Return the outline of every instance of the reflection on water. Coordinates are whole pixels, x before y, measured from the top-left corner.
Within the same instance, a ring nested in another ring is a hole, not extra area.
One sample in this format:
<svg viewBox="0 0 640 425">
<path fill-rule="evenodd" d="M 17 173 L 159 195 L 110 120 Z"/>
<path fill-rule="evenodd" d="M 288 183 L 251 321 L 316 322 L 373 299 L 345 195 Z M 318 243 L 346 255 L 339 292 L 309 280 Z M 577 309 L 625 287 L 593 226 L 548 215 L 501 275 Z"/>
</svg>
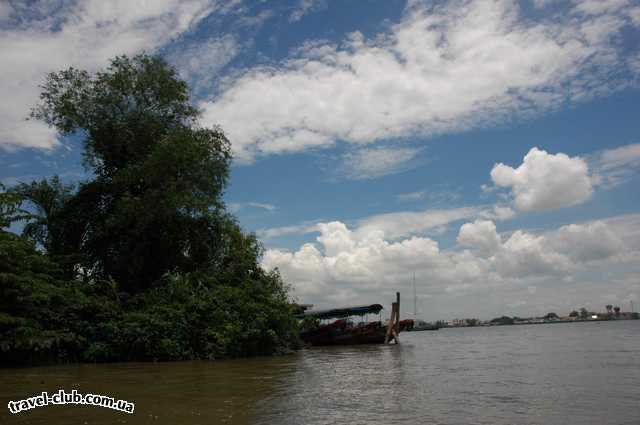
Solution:
<svg viewBox="0 0 640 425">
<path fill-rule="evenodd" d="M 629 321 L 444 330 L 402 334 L 400 346 L 365 346 L 316 348 L 285 357 L 229 361 L 138 364 L 82 365 L 0 370 L 0 398 L 4 411 L 0 413 L 0 423 L 39 424 L 110 424 L 114 423 L 197 424 L 327 424 L 332 423 L 369 424 L 375 421 L 382 424 L 542 424 L 553 423 L 608 424 L 640 424 L 640 321 Z M 91 406 L 50 406 L 15 415 L 8 414 L 6 402 L 60 389 L 108 395 L 136 403 L 136 413 L 131 415 Z"/>
</svg>

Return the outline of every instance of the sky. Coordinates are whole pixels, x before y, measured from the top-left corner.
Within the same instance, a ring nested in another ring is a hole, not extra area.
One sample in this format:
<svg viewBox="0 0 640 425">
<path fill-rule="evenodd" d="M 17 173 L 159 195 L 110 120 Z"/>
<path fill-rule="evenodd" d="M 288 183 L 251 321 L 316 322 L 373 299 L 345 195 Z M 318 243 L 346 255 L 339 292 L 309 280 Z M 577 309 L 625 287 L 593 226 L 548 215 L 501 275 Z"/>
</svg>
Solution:
<svg viewBox="0 0 640 425">
<path fill-rule="evenodd" d="M 190 85 L 193 103 L 202 111 L 199 126 L 221 126 L 232 144 L 234 158 L 225 201 L 245 231 L 254 232 L 266 247 L 261 262 L 265 269 L 278 269 L 297 301 L 321 308 L 374 303 L 389 305 L 399 290 L 403 296 L 403 316 L 412 317 L 414 283 L 417 295 L 418 317 L 427 320 L 514 315 L 566 314 L 581 307 L 600 312 L 609 303 L 629 311 L 631 300 L 640 305 L 640 0 L 467 0 L 451 1 L 349 0 L 235 1 L 191 0 L 122 1 L 4 0 L 0 4 L 0 181 L 7 186 L 55 175 L 71 183 L 88 178 L 81 163 L 82 141 L 62 138 L 43 123 L 26 119 L 47 73 L 72 66 L 93 71 L 104 68 L 114 55 L 146 52 L 163 56 Z"/>
</svg>

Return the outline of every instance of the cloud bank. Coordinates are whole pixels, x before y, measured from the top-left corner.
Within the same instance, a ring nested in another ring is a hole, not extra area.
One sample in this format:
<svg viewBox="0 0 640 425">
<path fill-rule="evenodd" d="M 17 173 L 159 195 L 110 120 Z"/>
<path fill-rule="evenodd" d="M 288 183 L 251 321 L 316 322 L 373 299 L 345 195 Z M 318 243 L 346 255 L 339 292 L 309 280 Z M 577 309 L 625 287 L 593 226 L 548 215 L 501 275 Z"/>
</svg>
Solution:
<svg viewBox="0 0 640 425">
<path fill-rule="evenodd" d="M 356 144 L 416 136 L 423 137 L 499 123 L 514 116 L 526 116 L 552 110 L 566 104 L 609 93 L 629 84 L 633 67 L 621 59 L 620 30 L 636 24 L 630 3 L 608 1 L 606 7 L 578 2 L 563 16 L 553 16 L 534 21 L 523 16 L 517 2 L 504 0 L 486 1 L 454 0 L 438 6 L 430 6 L 425 2 L 410 2 L 402 20 L 385 33 L 368 39 L 358 32 L 350 34 L 340 45 L 317 42 L 304 45 L 297 55 L 279 66 L 253 68 L 233 81 L 214 100 L 202 103 L 205 124 L 222 124 L 232 142 L 237 158 L 249 162 L 258 155 L 276 154 L 329 146 L 338 140 Z"/>
<path fill-rule="evenodd" d="M 366 232 L 357 231 L 338 221 L 318 225 L 319 235 L 314 243 L 305 244 L 295 251 L 267 250 L 262 265 L 268 269 L 278 268 L 287 282 L 293 285 L 295 295 L 305 302 L 312 302 L 321 306 L 380 301 L 380 297 L 398 290 L 409 291 L 414 272 L 421 279 L 421 292 L 436 296 L 474 293 L 485 296 L 497 290 L 507 293 L 515 288 L 528 290 L 534 285 L 549 285 L 566 293 L 571 283 L 587 271 L 602 270 L 624 271 L 629 264 L 636 264 L 640 256 L 640 234 L 632 229 L 640 222 L 640 214 L 582 223 L 572 224 L 541 232 L 518 230 L 509 234 L 499 234 L 493 221 L 479 220 L 462 224 L 457 239 L 458 244 L 450 249 L 442 249 L 435 240 L 424 236 L 413 236 L 397 240 L 390 240 L 384 236 L 384 232 L 372 229 Z"/>
</svg>

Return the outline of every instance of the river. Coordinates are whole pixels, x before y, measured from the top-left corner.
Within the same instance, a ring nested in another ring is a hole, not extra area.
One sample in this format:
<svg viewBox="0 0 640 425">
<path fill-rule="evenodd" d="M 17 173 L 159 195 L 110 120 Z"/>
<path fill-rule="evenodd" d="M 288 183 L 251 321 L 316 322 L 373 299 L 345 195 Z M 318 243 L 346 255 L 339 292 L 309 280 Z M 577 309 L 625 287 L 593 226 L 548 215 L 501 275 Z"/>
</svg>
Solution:
<svg viewBox="0 0 640 425">
<path fill-rule="evenodd" d="M 54 366 L 17 369 L 0 369 L 0 398 L 4 410 L 0 415 L 1 424 L 218 424 L 454 424 L 625 424 L 640 424 L 640 321 L 619 321 L 479 328 L 462 328 L 400 334 L 400 346 L 368 346 L 309 349 L 285 357 L 227 361 Z M 108 395 L 136 403 L 133 415 L 93 406 L 47 406 L 11 415 L 7 408 L 8 401 L 23 399 L 46 391 L 51 393 L 61 390 Z"/>
</svg>

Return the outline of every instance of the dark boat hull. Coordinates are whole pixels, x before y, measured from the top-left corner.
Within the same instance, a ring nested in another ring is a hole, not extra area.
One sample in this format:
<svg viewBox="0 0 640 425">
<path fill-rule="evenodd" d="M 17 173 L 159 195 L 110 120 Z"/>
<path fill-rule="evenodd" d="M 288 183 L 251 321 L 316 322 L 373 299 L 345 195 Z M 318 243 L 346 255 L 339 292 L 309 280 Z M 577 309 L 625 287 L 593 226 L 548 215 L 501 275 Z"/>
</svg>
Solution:
<svg viewBox="0 0 640 425">
<path fill-rule="evenodd" d="M 303 342 L 308 345 L 317 346 L 344 345 L 375 344 L 381 344 L 385 343 L 387 330 L 387 326 L 379 321 L 357 326 L 352 326 L 343 320 L 339 320 L 330 324 L 319 327 L 315 329 L 302 332 L 300 336 Z M 405 325 L 401 322 L 400 331 L 405 330 Z"/>
</svg>

